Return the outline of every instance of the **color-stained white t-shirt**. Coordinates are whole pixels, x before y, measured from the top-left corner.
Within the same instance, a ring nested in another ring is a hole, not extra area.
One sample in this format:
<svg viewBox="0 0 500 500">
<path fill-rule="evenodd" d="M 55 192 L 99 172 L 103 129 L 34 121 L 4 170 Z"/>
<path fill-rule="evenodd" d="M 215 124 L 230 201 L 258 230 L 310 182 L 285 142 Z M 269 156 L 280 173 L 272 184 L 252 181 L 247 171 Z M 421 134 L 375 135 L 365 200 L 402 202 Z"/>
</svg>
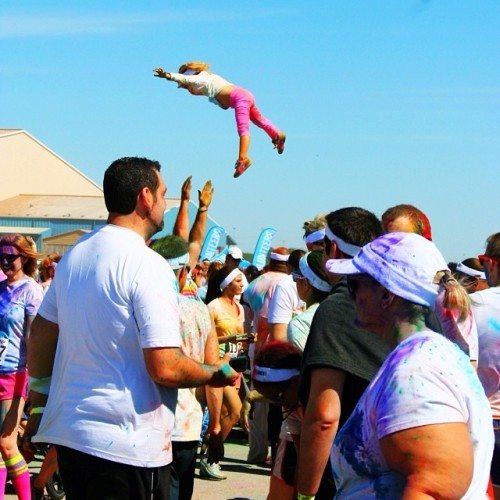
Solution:
<svg viewBox="0 0 500 500">
<path fill-rule="evenodd" d="M 288 324 L 292 318 L 303 311 L 303 303 L 298 294 L 296 285 L 291 275 L 287 275 L 279 281 L 275 287 L 269 304 L 267 305 L 267 296 L 260 314 L 267 318 L 268 323 L 275 324 Z M 267 315 L 263 312 L 267 308 Z"/>
<path fill-rule="evenodd" d="M 201 363 L 204 363 L 206 340 L 211 331 L 210 315 L 207 306 L 195 297 L 179 295 L 182 350 L 185 355 Z M 196 388 L 183 388 L 178 390 L 177 402 L 175 414 L 175 423 L 172 440 L 182 442 L 198 441 L 201 433 L 203 417 L 202 408 L 195 395 Z"/>
<path fill-rule="evenodd" d="M 143 467 L 156 467 L 168 464 L 172 459 L 170 438 L 173 427 L 177 391 L 156 384 L 147 372 L 142 349 L 180 346 L 178 300 L 174 285 L 176 278 L 164 258 L 147 247 L 143 239 L 135 232 L 126 228 L 109 224 L 80 239 L 59 263 L 56 275 L 39 311 L 40 316 L 59 325 L 59 336 L 49 397 L 39 430 L 33 441 L 58 444 L 112 461 Z"/>
<path fill-rule="evenodd" d="M 314 315 L 320 304 L 320 302 L 313 304 L 302 313 L 293 318 L 288 325 L 287 332 L 287 340 L 296 346 L 303 352 L 307 340 Z"/>
<path fill-rule="evenodd" d="M 466 354 L 440 334 L 428 330 L 413 335 L 401 343 L 388 357 L 358 403 L 354 411 L 336 436 L 331 455 L 331 462 L 337 487 L 337 498 L 346 499 L 377 498 L 400 499 L 406 482 L 404 476 L 390 469 L 382 452 L 379 441 L 383 437 L 396 432 L 420 426 L 444 423 L 466 422 L 473 446 L 474 462 L 473 479 L 464 499 L 476 500 L 486 498 L 494 439 L 488 402 L 480 382 Z"/>
</svg>

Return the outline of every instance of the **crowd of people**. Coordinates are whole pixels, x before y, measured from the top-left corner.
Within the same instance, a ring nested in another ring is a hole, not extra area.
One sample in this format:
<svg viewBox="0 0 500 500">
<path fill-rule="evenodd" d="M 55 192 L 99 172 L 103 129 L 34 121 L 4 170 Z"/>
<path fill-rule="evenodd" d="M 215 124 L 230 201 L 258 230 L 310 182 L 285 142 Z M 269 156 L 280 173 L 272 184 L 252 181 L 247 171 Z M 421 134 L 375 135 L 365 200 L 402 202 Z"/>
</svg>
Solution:
<svg viewBox="0 0 500 500">
<path fill-rule="evenodd" d="M 209 180 L 198 193 L 198 211 L 190 228 L 188 209 L 191 193 L 191 177 L 182 186 L 180 207 L 171 235 L 153 239 L 164 223 L 166 186 L 158 163 L 144 158 L 120 158 L 110 165 L 104 175 L 104 196 L 109 215 L 106 225 L 82 237 L 62 258 L 53 254 L 42 258 L 23 235 L 10 235 L 0 238 L 0 385 L 2 416 L 0 482 L 10 478 L 20 499 L 29 499 L 33 488 L 22 451 L 34 451 L 40 443 L 53 444 L 68 499 L 190 499 L 196 493 L 194 480 L 198 466 L 200 478 L 222 481 L 231 473 L 223 470 L 224 442 L 237 422 L 248 434 L 248 463 L 271 465 L 268 500 L 354 498 L 500 498 L 500 232 L 488 237 L 484 254 L 457 263 L 446 261 L 432 240 L 431 223 L 422 211 L 410 205 L 393 206 L 380 217 L 361 207 L 341 208 L 304 222 L 304 249 L 272 248 L 265 269 L 242 268 L 243 252 L 231 245 L 223 262 L 199 260 L 214 190 Z M 18 446 L 18 428 L 27 404 L 29 416 L 20 450 Z M 250 368 L 237 366 L 243 355 L 248 358 Z"/>
</svg>

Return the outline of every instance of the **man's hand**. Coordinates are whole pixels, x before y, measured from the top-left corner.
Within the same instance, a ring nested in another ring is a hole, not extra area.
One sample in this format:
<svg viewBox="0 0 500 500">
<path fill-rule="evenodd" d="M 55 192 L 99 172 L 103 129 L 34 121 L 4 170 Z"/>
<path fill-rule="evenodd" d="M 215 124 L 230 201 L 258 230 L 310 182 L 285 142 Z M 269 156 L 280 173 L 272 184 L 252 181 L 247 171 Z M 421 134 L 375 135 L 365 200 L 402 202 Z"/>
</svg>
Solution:
<svg viewBox="0 0 500 500">
<path fill-rule="evenodd" d="M 233 370 L 229 364 L 230 356 L 229 352 L 214 366 L 218 369 L 213 375 L 208 385 L 215 387 L 222 387 L 230 385 L 234 385 L 239 375 L 235 370 Z"/>
<path fill-rule="evenodd" d="M 155 75 L 153 76 L 161 78 L 169 79 L 170 74 L 166 72 L 160 67 L 154 69 Z"/>
<path fill-rule="evenodd" d="M 35 453 L 39 446 L 31 442 L 31 438 L 38 432 L 39 425 L 41 420 L 42 414 L 35 414 L 29 416 L 25 430 L 23 435 L 22 442 L 23 449 Z"/>
<path fill-rule="evenodd" d="M 214 189 L 212 186 L 211 180 L 208 180 L 205 184 L 202 190 L 198 190 L 199 205 L 200 209 L 209 207 L 212 201 L 212 200 Z"/>
<path fill-rule="evenodd" d="M 181 201 L 189 201 L 190 199 L 191 186 L 192 186 L 191 182 L 192 176 L 189 176 L 184 182 L 181 189 Z"/>
<path fill-rule="evenodd" d="M 250 414 L 252 409 L 252 405 L 248 398 L 245 398 L 242 404 L 242 407 L 240 413 L 240 424 L 243 430 L 247 433 L 249 432 L 249 424 Z"/>
</svg>

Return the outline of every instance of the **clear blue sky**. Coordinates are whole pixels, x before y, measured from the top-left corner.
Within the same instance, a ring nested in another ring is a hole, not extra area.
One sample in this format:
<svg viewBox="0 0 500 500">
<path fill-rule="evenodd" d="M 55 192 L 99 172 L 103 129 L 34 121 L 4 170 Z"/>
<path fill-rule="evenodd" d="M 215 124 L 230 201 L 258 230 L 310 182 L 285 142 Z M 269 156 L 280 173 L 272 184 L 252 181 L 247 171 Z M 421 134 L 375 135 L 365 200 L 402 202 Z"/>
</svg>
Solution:
<svg viewBox="0 0 500 500">
<path fill-rule="evenodd" d="M 183 179 L 192 174 L 195 188 L 211 178 L 216 192 L 210 215 L 231 233 L 245 251 L 252 251 L 262 227 L 277 228 L 274 245 L 302 246 L 302 223 L 316 214 L 347 206 L 361 206 L 381 215 L 388 206 L 410 202 L 425 211 L 431 220 L 435 242 L 449 261 L 482 253 L 487 235 L 500 230 L 500 2 L 496 0 L 391 0 L 252 2 L 216 1 L 42 1 L 30 0 L 0 3 L 0 128 L 23 128 L 100 185 L 105 168 L 117 157 L 137 155 L 159 160 L 171 196 L 178 196 Z M 156 65 L 175 72 L 182 63 L 193 59 L 209 61 L 213 71 L 255 93 L 260 110 L 288 134 L 285 153 L 279 157 L 264 132 L 252 127 L 251 167 L 239 180 L 232 177 L 237 151 L 237 138 L 232 110 L 222 111 L 202 97 L 193 97 L 172 83 L 152 77 Z"/>
</svg>

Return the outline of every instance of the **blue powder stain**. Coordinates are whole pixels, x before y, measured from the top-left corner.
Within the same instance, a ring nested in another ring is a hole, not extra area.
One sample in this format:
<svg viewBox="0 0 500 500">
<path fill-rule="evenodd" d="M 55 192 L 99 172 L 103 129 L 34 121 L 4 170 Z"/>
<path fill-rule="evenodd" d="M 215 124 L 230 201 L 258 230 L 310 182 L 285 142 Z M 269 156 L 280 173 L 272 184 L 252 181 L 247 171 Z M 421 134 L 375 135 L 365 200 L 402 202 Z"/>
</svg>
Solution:
<svg viewBox="0 0 500 500">
<path fill-rule="evenodd" d="M 488 323 L 491 328 L 497 331 L 500 331 L 500 321 L 499 321 L 494 317 L 492 317 L 488 319 Z"/>
</svg>

